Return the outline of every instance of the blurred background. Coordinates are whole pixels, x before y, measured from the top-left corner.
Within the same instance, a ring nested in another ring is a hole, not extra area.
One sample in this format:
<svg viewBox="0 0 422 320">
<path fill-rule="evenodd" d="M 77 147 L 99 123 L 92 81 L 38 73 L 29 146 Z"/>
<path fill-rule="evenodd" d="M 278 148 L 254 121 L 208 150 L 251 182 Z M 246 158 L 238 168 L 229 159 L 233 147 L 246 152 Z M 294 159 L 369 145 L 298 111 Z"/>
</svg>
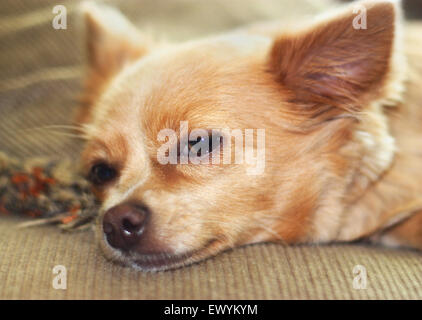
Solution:
<svg viewBox="0 0 422 320">
<path fill-rule="evenodd" d="M 405 10 L 406 18 L 410 20 L 415 20 L 422 19 L 422 0 L 401 0 L 404 10 Z M 352 2 L 356 0 L 354 0 L 341 0 L 344 2 Z"/>
<path fill-rule="evenodd" d="M 63 134 L 63 129 L 53 128 L 50 125 L 61 125 L 70 123 L 81 92 L 81 81 L 83 76 L 85 56 L 84 47 L 84 25 L 78 10 L 79 0 L 1 0 L 0 8 L 0 149 L 13 156 L 27 157 L 40 156 L 60 157 L 64 156 L 77 157 L 81 144 Z M 103 2 L 118 8 L 134 22 L 138 27 L 151 33 L 157 37 L 175 41 L 181 41 L 223 31 L 249 23 L 274 19 L 288 20 L 309 19 L 320 12 L 344 2 L 339 0 L 148 0 L 108 0 Z M 56 30 L 51 26 L 54 17 L 53 8 L 57 5 L 65 6 L 67 13 L 67 29 Z M 406 15 L 410 19 L 422 19 L 422 0 L 405 0 Z"/>
</svg>

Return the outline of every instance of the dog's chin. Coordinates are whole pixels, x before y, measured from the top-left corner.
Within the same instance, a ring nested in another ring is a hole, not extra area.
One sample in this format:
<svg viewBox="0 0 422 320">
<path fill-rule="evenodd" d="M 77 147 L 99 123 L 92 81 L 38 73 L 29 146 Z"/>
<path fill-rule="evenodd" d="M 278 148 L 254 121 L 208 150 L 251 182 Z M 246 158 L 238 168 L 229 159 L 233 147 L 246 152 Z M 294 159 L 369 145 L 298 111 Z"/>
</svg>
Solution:
<svg viewBox="0 0 422 320">
<path fill-rule="evenodd" d="M 224 243 L 217 240 L 211 240 L 204 246 L 198 249 L 190 250 L 183 253 L 177 254 L 166 252 L 162 252 L 145 254 L 141 254 L 134 251 L 125 253 L 117 252 L 113 249 L 114 253 L 112 254 L 106 254 L 110 259 L 125 266 L 128 266 L 141 271 L 151 272 L 164 271 L 178 268 L 202 261 L 215 255 L 225 249 Z"/>
</svg>

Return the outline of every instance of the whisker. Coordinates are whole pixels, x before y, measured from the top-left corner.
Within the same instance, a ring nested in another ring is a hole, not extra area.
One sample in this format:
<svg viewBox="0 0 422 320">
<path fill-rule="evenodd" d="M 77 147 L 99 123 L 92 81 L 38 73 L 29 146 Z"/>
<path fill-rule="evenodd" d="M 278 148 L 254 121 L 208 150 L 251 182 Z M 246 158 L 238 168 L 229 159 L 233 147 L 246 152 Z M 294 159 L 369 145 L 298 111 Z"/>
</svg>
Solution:
<svg viewBox="0 0 422 320">
<path fill-rule="evenodd" d="M 87 140 L 88 138 L 83 135 L 78 134 L 74 134 L 70 133 L 56 131 L 50 130 L 49 133 L 55 134 L 55 135 L 67 137 L 79 139 L 83 140 Z"/>
<path fill-rule="evenodd" d="M 65 132 L 57 131 L 49 129 L 48 130 L 44 130 L 50 134 L 61 136 L 74 138 L 83 140 L 87 140 L 88 139 L 85 135 L 77 133 L 74 134 L 69 132 Z M 35 131 L 39 131 L 43 129 L 41 129 L 32 129 Z"/>
<path fill-rule="evenodd" d="M 21 129 L 25 131 L 28 130 L 41 130 L 58 129 L 69 130 L 73 130 L 81 132 L 86 132 L 86 128 L 84 126 L 68 125 L 44 125 L 46 126 L 32 127 L 23 129 Z"/>
<path fill-rule="evenodd" d="M 66 130 L 60 131 L 56 129 L 64 129 L 66 128 L 61 128 L 58 126 L 46 126 L 42 127 L 40 127 L 26 128 L 21 130 L 25 132 L 40 131 L 44 131 L 49 134 L 53 134 L 63 136 L 75 138 L 84 140 L 88 140 L 88 137 L 86 133 L 82 128 L 78 128 L 78 131 L 73 129 L 76 129 L 74 128 L 70 128 L 69 126 L 70 131 L 64 131 Z M 72 134 L 72 130 L 77 132 L 73 133 Z"/>
</svg>

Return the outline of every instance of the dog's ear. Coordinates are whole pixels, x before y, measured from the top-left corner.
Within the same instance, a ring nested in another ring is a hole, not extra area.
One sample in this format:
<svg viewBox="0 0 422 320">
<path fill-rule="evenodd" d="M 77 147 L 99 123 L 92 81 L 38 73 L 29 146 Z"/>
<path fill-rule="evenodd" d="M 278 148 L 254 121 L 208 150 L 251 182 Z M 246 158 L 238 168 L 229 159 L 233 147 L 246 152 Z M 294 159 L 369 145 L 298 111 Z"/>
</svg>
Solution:
<svg viewBox="0 0 422 320">
<path fill-rule="evenodd" d="M 75 119 L 77 123 L 87 123 L 91 121 L 91 117 L 93 112 L 92 107 L 110 82 L 113 77 L 127 65 L 147 54 L 154 44 L 150 38 L 142 34 L 118 11 L 108 6 L 89 1 L 81 3 L 81 8 L 85 22 L 86 28 L 86 44 L 88 56 L 88 72 L 85 78 L 85 89 L 81 100 L 82 104 L 78 110 Z"/>
<path fill-rule="evenodd" d="M 104 76 L 116 73 L 127 63 L 137 59 L 143 55 L 148 51 L 150 44 L 148 39 L 143 35 L 116 9 L 89 1 L 82 3 L 81 8 L 84 15 L 86 27 L 86 45 L 88 53 L 88 59 L 89 67 Z"/>
<path fill-rule="evenodd" d="M 359 111 L 360 107 L 366 98 L 379 94 L 381 88 L 387 79 L 391 65 L 394 43 L 396 16 L 396 5 L 388 1 L 369 1 L 361 3 L 353 9 L 352 8 L 333 18 L 326 20 L 304 31 L 284 35 L 278 38 L 273 45 L 270 56 L 270 70 L 275 74 L 276 78 L 291 95 L 291 101 L 298 105 L 305 105 L 310 112 L 315 115 L 321 112 L 317 107 L 321 105 L 339 107 L 344 110 L 351 111 Z"/>
</svg>

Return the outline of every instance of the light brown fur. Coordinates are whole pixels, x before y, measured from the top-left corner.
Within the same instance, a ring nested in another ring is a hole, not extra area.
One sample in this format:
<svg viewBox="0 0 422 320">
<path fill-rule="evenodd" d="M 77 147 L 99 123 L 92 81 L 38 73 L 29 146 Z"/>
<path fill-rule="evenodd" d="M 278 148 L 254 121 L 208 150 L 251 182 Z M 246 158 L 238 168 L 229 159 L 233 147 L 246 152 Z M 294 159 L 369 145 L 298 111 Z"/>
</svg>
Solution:
<svg viewBox="0 0 422 320">
<path fill-rule="evenodd" d="M 422 208 L 422 124 L 421 65 L 415 65 L 422 57 L 422 41 L 417 26 L 405 33 L 414 40 L 404 39 L 407 55 L 403 51 L 398 10 L 392 3 L 367 1 L 363 3 L 368 9 L 368 30 L 352 29 L 353 13 L 348 9 L 305 27 L 277 31 L 270 25 L 178 45 L 152 44 L 137 34 L 132 27 L 117 37 L 107 38 L 108 31 L 101 23 L 101 8 L 90 6 L 86 9 L 91 70 L 87 78 L 87 92 L 77 120 L 86 125 L 89 140 L 83 155 L 83 164 L 87 173 L 98 160 L 118 168 L 118 180 L 95 190 L 103 203 L 103 212 L 120 203 L 134 201 L 145 203 L 152 210 L 151 222 L 144 239 L 135 252 L 125 255 L 110 247 L 104 239 L 100 216 L 97 235 L 107 256 L 143 270 L 161 270 L 194 262 L 235 246 L 264 241 L 282 241 L 286 243 L 349 241 L 371 236 L 375 241 L 422 248 L 422 225 L 420 215 Z M 189 121 L 189 128 L 264 128 L 266 137 L 266 166 L 263 175 L 245 175 L 246 164 L 212 165 L 160 165 L 156 158 L 158 132 L 165 128 L 178 130 L 180 121 Z M 144 263 L 148 257 L 162 257 L 163 252 L 168 259 L 153 266 Z"/>
</svg>

